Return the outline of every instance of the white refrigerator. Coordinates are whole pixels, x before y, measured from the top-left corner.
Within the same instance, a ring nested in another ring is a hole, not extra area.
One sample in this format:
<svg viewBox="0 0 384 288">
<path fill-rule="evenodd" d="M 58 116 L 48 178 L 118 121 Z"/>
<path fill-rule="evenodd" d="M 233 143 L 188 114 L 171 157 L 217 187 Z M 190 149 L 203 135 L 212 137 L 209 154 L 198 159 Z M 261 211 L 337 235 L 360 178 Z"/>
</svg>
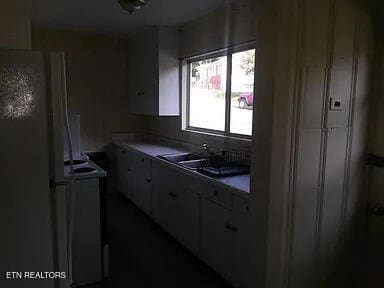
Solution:
<svg viewBox="0 0 384 288">
<path fill-rule="evenodd" d="M 43 54 L 42 52 L 17 50 L 0 50 L 0 228 L 0 287 L 15 288 L 33 288 L 70 287 L 70 270 L 68 258 L 68 245 L 70 232 L 67 226 L 67 214 L 66 199 L 70 196 L 63 176 L 63 137 L 71 134 L 62 132 L 67 131 L 66 120 L 66 92 L 64 54 L 58 53 Z M 45 277 L 32 279 L 24 272 L 65 272 L 65 278 L 44 274 L 32 274 Z M 5 272 L 20 272 L 11 276 Z"/>
</svg>

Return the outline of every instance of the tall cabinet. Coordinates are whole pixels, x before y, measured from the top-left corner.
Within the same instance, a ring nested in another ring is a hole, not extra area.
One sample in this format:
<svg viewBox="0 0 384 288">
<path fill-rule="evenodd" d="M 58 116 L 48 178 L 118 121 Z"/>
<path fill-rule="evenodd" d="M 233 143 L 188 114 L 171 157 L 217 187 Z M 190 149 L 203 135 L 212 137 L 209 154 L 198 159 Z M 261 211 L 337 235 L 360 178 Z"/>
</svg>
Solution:
<svg viewBox="0 0 384 288">
<path fill-rule="evenodd" d="M 178 30 L 173 28 L 165 27 L 153 27 L 133 38 L 131 48 L 129 62 L 129 69 L 130 91 L 129 95 L 130 103 L 130 112 L 134 114 L 162 116 L 175 116 L 179 115 L 179 71 L 178 48 Z"/>
</svg>

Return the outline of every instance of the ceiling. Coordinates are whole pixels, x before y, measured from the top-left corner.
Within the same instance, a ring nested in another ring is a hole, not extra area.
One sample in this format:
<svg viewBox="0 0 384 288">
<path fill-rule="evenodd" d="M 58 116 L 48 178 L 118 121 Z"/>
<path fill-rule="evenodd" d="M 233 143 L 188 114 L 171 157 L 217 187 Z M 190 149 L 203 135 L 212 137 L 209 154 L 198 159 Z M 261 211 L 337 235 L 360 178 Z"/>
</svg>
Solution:
<svg viewBox="0 0 384 288">
<path fill-rule="evenodd" d="M 116 0 L 28 0 L 33 28 L 56 29 L 84 32 L 89 32 L 127 37 L 144 29 L 145 27 L 155 25 L 178 26 L 204 15 L 226 4 L 229 0 L 150 0 L 146 6 L 141 10 L 131 15 L 126 11 L 122 9 Z"/>
</svg>

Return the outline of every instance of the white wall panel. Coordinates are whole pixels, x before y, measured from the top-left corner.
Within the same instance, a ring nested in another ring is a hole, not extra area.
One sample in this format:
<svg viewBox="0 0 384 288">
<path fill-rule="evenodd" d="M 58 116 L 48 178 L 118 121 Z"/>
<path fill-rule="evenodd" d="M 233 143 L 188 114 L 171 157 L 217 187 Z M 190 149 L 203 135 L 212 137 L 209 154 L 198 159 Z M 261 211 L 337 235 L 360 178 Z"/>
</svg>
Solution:
<svg viewBox="0 0 384 288">
<path fill-rule="evenodd" d="M 352 84 L 352 70 L 347 68 L 341 69 L 336 68 L 332 69 L 330 74 L 329 95 L 329 100 L 327 104 L 328 113 L 327 116 L 327 127 L 331 128 L 340 127 L 347 127 L 349 123 L 350 105 L 351 92 Z M 340 110 L 332 110 L 330 101 L 340 101 L 341 105 Z"/>
<path fill-rule="evenodd" d="M 327 135 L 325 165 L 323 191 L 320 201 L 321 210 L 320 215 L 320 239 L 318 255 L 319 255 L 320 272 L 320 279 L 325 280 L 335 267 L 338 254 L 337 247 L 339 240 L 342 216 L 342 211 L 344 190 L 345 172 L 346 165 L 348 129 L 338 128 L 340 129 L 329 129 Z"/>
<path fill-rule="evenodd" d="M 299 145 L 297 149 L 299 152 L 297 163 L 295 198 L 292 237 L 291 264 L 290 271 L 291 275 L 290 280 L 289 287 L 301 288 L 302 287 L 314 287 L 315 265 L 313 257 L 316 252 L 316 244 L 317 228 L 315 224 L 317 221 L 317 212 L 319 187 L 319 183 L 321 152 L 321 129 L 308 129 L 300 131 Z"/>
<path fill-rule="evenodd" d="M 320 129 L 322 126 L 324 103 L 326 68 L 313 68 L 307 65 L 305 72 L 303 82 L 303 99 L 301 116 L 302 122 L 302 127 L 306 129 Z"/>
</svg>

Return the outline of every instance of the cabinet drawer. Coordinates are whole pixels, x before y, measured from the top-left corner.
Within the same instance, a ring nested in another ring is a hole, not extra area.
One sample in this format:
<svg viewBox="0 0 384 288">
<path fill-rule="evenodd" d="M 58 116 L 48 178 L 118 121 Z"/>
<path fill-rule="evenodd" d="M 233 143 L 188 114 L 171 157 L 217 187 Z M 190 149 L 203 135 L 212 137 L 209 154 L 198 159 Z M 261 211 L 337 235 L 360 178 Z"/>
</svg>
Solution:
<svg viewBox="0 0 384 288">
<path fill-rule="evenodd" d="M 244 198 L 236 195 L 234 195 L 233 198 L 233 211 L 238 212 L 236 213 L 248 214 L 249 210 L 249 199 Z"/>
<path fill-rule="evenodd" d="M 226 189 L 224 189 L 220 187 L 210 186 L 207 191 L 206 198 L 207 199 L 224 207 L 231 210 L 233 207 L 233 196 L 232 192 Z"/>
</svg>

